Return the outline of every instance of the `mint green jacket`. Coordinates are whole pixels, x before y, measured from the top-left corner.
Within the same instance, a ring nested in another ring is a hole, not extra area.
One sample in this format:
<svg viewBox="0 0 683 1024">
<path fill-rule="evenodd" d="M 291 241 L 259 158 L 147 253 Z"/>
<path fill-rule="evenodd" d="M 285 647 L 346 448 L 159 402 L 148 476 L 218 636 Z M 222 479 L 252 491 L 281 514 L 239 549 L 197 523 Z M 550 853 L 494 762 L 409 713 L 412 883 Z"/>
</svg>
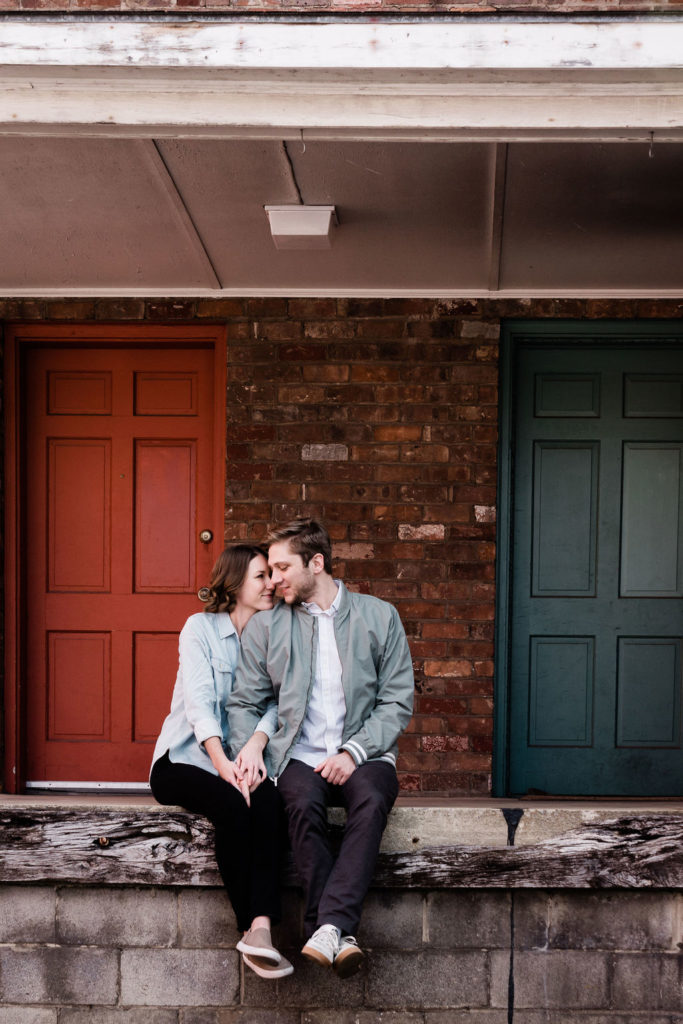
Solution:
<svg viewBox="0 0 683 1024">
<path fill-rule="evenodd" d="M 396 765 L 397 737 L 405 730 L 412 715 L 414 687 L 411 657 L 402 623 L 395 608 L 383 600 L 350 592 L 341 584 L 342 591 L 339 609 L 333 620 L 341 667 L 346 709 L 341 748 L 349 752 L 357 766 L 370 759 L 382 759 Z M 278 727 L 264 752 L 269 775 L 276 779 L 287 764 L 300 733 L 315 672 L 318 629 L 317 619 L 303 608 L 280 602 L 271 610 L 254 615 L 242 634 L 241 653 L 233 689 L 227 702 L 232 751 L 238 751 L 254 731 L 274 696 L 278 703 Z"/>
</svg>

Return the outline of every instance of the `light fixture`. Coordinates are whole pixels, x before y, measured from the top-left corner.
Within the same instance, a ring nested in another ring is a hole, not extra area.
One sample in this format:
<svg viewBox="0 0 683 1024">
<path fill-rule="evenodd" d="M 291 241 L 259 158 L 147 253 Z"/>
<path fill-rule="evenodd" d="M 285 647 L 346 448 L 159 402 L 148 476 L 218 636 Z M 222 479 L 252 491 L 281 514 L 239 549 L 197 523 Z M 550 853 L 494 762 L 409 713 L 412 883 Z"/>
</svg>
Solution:
<svg viewBox="0 0 683 1024">
<path fill-rule="evenodd" d="M 322 249 L 331 247 L 331 229 L 338 223 L 335 206 L 279 205 L 281 206 L 265 206 L 275 247 L 279 249 Z"/>
</svg>

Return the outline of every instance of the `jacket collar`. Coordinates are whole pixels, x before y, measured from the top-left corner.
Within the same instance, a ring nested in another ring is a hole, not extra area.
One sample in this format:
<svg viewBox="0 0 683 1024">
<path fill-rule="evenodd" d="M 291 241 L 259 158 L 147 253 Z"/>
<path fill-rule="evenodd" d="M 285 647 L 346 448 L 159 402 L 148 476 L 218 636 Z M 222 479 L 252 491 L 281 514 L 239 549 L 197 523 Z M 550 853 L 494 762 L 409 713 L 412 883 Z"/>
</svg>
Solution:
<svg viewBox="0 0 683 1024">
<path fill-rule="evenodd" d="M 334 619 L 337 624 L 344 619 L 348 614 L 350 609 L 350 599 L 349 592 L 341 580 L 337 578 L 336 581 L 339 586 L 339 603 L 337 612 Z M 313 619 L 301 604 L 292 607 L 292 611 L 304 616 L 308 619 Z"/>
</svg>

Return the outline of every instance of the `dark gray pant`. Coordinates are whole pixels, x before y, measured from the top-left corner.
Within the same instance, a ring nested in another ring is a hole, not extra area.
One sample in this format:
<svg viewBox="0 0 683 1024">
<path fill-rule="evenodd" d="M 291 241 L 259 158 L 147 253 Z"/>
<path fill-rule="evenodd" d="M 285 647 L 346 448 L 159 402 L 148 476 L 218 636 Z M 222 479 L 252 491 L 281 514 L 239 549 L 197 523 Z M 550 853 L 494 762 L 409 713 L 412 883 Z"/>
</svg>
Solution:
<svg viewBox="0 0 683 1024">
<path fill-rule="evenodd" d="M 359 924 L 363 901 L 371 881 L 386 820 L 398 793 L 396 770 L 388 762 L 367 762 L 356 769 L 344 785 L 331 785 L 304 762 L 292 760 L 278 779 L 278 787 L 283 798 L 287 814 L 290 840 L 297 870 L 304 888 L 305 902 L 304 929 L 307 938 L 322 924 L 334 924 L 345 934 L 355 933 Z M 328 831 L 327 810 L 328 806 L 344 806 L 348 813 L 340 851 L 335 862 Z"/>
</svg>

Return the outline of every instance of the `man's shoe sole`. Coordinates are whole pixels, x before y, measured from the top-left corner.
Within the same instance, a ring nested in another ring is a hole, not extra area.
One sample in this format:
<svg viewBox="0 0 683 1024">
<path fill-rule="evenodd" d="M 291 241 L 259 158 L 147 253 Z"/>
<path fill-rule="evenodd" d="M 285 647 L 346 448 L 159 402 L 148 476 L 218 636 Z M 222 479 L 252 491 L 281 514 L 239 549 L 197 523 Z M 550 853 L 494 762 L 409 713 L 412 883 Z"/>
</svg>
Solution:
<svg viewBox="0 0 683 1024">
<path fill-rule="evenodd" d="M 350 948 L 340 952 L 335 959 L 333 966 L 335 973 L 341 978 L 347 978 L 353 975 L 360 969 L 364 956 L 363 952 L 357 948 Z"/>
<path fill-rule="evenodd" d="M 313 947 L 305 945 L 302 949 L 301 952 L 304 957 L 310 961 L 329 968 L 333 966 L 332 962 L 322 953 Z"/>
</svg>

